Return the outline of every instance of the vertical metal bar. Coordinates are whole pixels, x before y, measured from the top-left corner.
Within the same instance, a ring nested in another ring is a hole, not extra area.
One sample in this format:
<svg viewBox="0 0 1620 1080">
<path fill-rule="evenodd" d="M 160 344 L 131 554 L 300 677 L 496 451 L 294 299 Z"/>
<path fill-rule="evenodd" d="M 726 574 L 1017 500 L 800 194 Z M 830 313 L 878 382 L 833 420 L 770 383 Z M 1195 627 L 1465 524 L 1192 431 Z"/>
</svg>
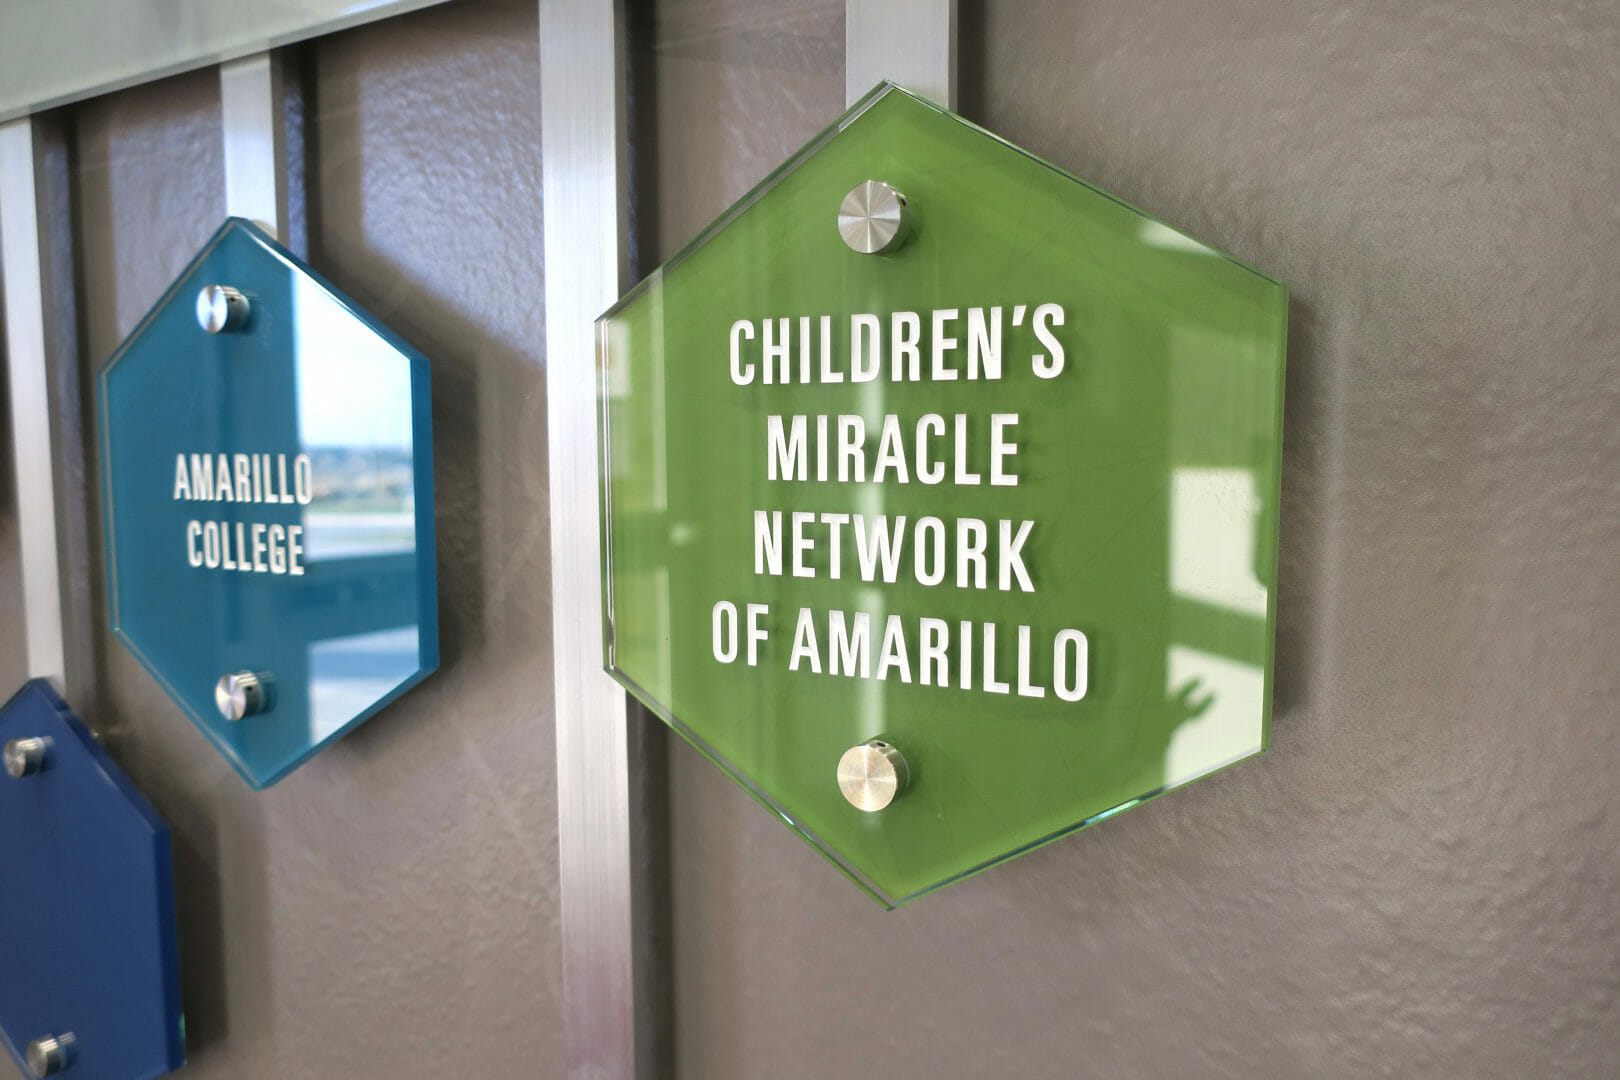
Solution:
<svg viewBox="0 0 1620 1080">
<path fill-rule="evenodd" d="M 250 219 L 281 240 L 287 236 L 288 210 L 285 140 L 283 122 L 283 74 L 281 61 L 272 53 L 260 53 L 219 65 L 227 215 Z"/>
<path fill-rule="evenodd" d="M 957 0 L 846 0 L 846 104 L 853 104 L 884 78 L 954 110 L 957 106 Z"/>
<path fill-rule="evenodd" d="M 565 1038 L 568 1076 L 576 1078 L 630 1078 L 636 1073 L 636 1052 L 630 784 L 625 693 L 603 672 L 594 319 L 617 298 L 626 280 L 627 204 L 622 9 L 616 0 L 540 0 L 541 96 L 552 616 L 559 815 L 559 863 Z"/>
<path fill-rule="evenodd" d="M 61 688 L 64 682 L 65 658 L 51 430 L 51 420 L 33 120 L 23 117 L 0 126 L 0 274 L 4 284 L 5 322 L 28 671 L 31 676 L 49 677 Z"/>
</svg>

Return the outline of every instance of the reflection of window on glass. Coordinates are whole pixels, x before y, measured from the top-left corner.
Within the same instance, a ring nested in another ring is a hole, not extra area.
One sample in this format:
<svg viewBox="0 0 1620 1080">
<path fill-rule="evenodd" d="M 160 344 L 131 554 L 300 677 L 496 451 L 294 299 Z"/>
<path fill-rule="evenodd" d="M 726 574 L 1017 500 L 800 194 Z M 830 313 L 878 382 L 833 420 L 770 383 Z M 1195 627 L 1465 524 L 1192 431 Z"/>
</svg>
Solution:
<svg viewBox="0 0 1620 1080">
<path fill-rule="evenodd" d="M 1257 633 L 1264 627 L 1268 601 L 1267 588 L 1255 575 L 1255 557 L 1263 508 L 1252 471 L 1239 468 L 1179 468 L 1173 471 L 1171 484 L 1170 581 L 1172 594 L 1181 601 L 1189 622 L 1221 620 L 1252 623 Z M 1264 666 L 1256 658 L 1221 655 L 1213 649 L 1215 640 L 1229 644 L 1234 638 L 1229 634 L 1205 643 L 1208 649 L 1181 643 L 1170 645 L 1166 660 L 1166 693 L 1184 703 L 1190 717 L 1175 730 L 1166 754 L 1166 784 L 1177 784 L 1257 752 L 1264 698 Z"/>
<path fill-rule="evenodd" d="M 308 656 L 310 737 L 319 741 L 333 734 L 416 670 L 420 642 L 413 588 L 415 533 L 413 418 L 410 368 L 393 348 L 308 278 L 295 278 L 293 327 L 299 441 L 311 464 L 311 499 L 303 512 L 308 563 L 325 603 L 322 627 L 330 636 L 311 635 Z M 349 619 L 335 619 L 335 610 L 346 611 Z"/>
<path fill-rule="evenodd" d="M 358 634 L 311 643 L 309 651 L 311 737 L 323 739 L 339 730 L 353 717 L 390 691 L 416 667 L 420 642 L 416 625 Z"/>
<path fill-rule="evenodd" d="M 310 281 L 299 278 L 294 291 L 299 438 L 313 465 L 313 498 L 305 514 L 307 560 L 314 561 L 414 551 L 413 453 L 410 373 L 395 350 Z"/>
</svg>

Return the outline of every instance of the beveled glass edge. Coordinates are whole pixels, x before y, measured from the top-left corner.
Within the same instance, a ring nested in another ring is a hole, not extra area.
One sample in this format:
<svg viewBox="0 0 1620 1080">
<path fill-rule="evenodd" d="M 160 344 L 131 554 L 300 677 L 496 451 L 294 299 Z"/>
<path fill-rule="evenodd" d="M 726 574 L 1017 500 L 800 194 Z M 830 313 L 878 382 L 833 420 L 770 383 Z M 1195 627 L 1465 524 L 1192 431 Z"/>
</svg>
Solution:
<svg viewBox="0 0 1620 1080">
<path fill-rule="evenodd" d="M 174 703 L 209 740 L 255 792 L 273 786 L 330 744 L 334 743 L 435 672 L 440 664 L 431 413 L 431 383 L 428 360 L 425 356 L 247 218 L 227 218 L 96 372 L 97 421 L 104 529 L 103 556 L 108 584 L 108 615 L 113 632 Z M 416 557 L 427 569 L 418 574 L 420 617 L 417 627 L 418 668 L 360 714 L 266 777 L 254 774 L 204 717 L 190 707 L 185 698 L 125 631 L 121 616 L 115 553 L 117 532 L 111 492 L 111 447 L 108 435 L 108 377 L 115 366 L 204 261 L 233 233 L 240 231 L 285 265 L 303 274 L 408 361 L 412 391 L 412 449 L 416 494 L 414 512 Z"/>
<path fill-rule="evenodd" d="M 1163 785 L 903 896 L 891 895 L 777 802 L 750 777 L 682 721 L 669 708 L 615 665 L 611 548 L 611 450 L 610 398 L 607 392 L 609 312 L 597 321 L 599 444 L 599 487 L 602 511 L 601 548 L 604 670 L 634 697 L 731 778 L 735 783 L 789 826 L 797 835 L 885 908 L 892 910 L 1119 814 L 1263 754 L 1271 745 L 1274 703 L 1276 616 L 1280 546 L 1280 512 L 1289 297 L 1286 285 L 1258 271 L 1252 271 L 1275 286 L 1276 317 L 1279 324 L 1276 364 L 1276 404 L 1273 422 L 1273 439 L 1278 451 L 1270 480 L 1272 514 L 1268 530 L 1271 536 L 1262 691 L 1262 707 L 1259 738 L 1255 748 L 1205 770 Z"/>
<path fill-rule="evenodd" d="M 1274 699 L 1277 608 L 1280 578 L 1282 481 L 1286 403 L 1286 377 L 1290 298 L 1287 286 L 1277 281 L 1276 316 L 1278 324 L 1272 442 L 1276 453 L 1270 487 L 1271 517 L 1267 531 L 1271 556 L 1267 566 L 1268 580 L 1263 677 L 1262 752 L 1271 746 Z"/>
<path fill-rule="evenodd" d="M 121 625 L 117 567 L 114 552 L 116 548 L 117 525 L 113 507 L 111 478 L 112 449 L 110 445 L 108 422 L 108 379 L 114 366 L 120 362 L 132 346 L 202 263 L 224 240 L 234 222 L 248 223 L 244 219 L 228 218 L 192 258 L 97 370 L 95 381 L 96 394 L 98 461 L 101 472 L 101 513 L 104 528 L 103 555 L 108 585 L 108 608 L 110 622 L 115 633 L 128 644 L 120 629 Z M 142 657 L 143 665 L 151 671 L 151 665 Z"/>
<path fill-rule="evenodd" d="M 330 745 L 339 740 L 381 711 L 437 670 L 436 645 L 433 666 L 421 660 L 416 671 L 403 679 L 366 709 L 340 727 L 272 771 L 258 774 L 245 763 L 204 713 L 194 710 L 182 694 L 120 626 L 113 626 L 114 634 L 165 692 L 171 701 L 214 746 L 216 750 L 232 767 L 243 781 L 257 792 L 275 785 Z M 419 651 L 423 651 L 423 635 L 418 634 Z"/>
<path fill-rule="evenodd" d="M 1039 165 L 1111 201 L 1137 215 L 1191 240 L 1223 259 L 1271 284 L 1287 288 L 1279 279 L 1232 255 L 1221 248 L 1206 242 L 1129 201 L 1091 182 L 1037 154 L 928 99 L 896 86 L 894 89 L 924 106 L 937 112 L 994 141 Z"/>
<path fill-rule="evenodd" d="M 611 496 L 611 425 L 610 418 L 611 398 L 608 387 L 609 359 L 608 319 L 604 316 L 595 323 L 598 479 L 599 523 L 599 561 L 602 647 L 603 663 L 611 674 L 616 663 L 615 650 L 614 598 L 611 542 L 613 523 Z"/>
<path fill-rule="evenodd" d="M 742 789 L 786 824 L 790 829 L 883 906 L 892 910 L 905 900 L 897 901 L 813 830 L 799 821 L 793 814 L 775 800 L 743 770 L 736 766 L 722 753 L 683 722 L 652 694 L 621 670 L 610 664 L 604 664 L 604 670 L 639 702 L 725 773 Z"/>
<path fill-rule="evenodd" d="M 38 693 L 72 732 L 99 768 L 105 772 L 115 788 L 155 835 L 169 833 L 169 826 L 142 792 L 136 787 L 47 677 L 34 677 L 25 681 L 0 707 L 0 713 L 19 703 L 27 695 Z"/>
<path fill-rule="evenodd" d="M 598 322 L 610 319 L 708 242 L 835 137 L 840 134 L 878 101 L 891 94 L 898 94 L 975 132 L 1149 221 L 1169 229 L 1207 248 L 1210 252 L 1272 284 L 1285 287 L 1279 279 L 1213 245 L 1209 244 L 1118 196 L 944 107 L 885 79 L 773 170 L 673 255 L 635 284 L 597 318 Z"/>
<path fill-rule="evenodd" d="M 892 92 L 908 93 L 886 79 L 868 93 L 768 174 L 672 256 L 635 284 L 596 319 L 598 323 L 608 320 L 649 289 L 664 274 L 674 269 L 755 204 L 784 178 L 793 172 L 881 98 Z"/>
<path fill-rule="evenodd" d="M 631 695 L 733 780 L 737 785 L 786 824 L 797 835 L 886 909 L 892 910 L 1103 821 L 1240 764 L 1262 754 L 1268 746 L 1271 715 L 1271 694 L 1268 680 L 1260 737 L 1254 748 L 1170 784 L 1161 785 L 962 870 L 901 896 L 891 894 L 845 857 L 838 850 L 771 797 L 769 793 L 624 672 L 610 664 L 603 669 Z"/>
<path fill-rule="evenodd" d="M 1123 813 L 1234 767 L 1260 755 L 1266 747 L 1270 708 L 1269 692 L 1261 739 L 1256 748 L 1173 783 L 1159 786 L 1030 842 L 935 883 L 926 886 L 895 901 L 893 906 L 898 907 L 974 876 L 982 872 Z"/>
</svg>

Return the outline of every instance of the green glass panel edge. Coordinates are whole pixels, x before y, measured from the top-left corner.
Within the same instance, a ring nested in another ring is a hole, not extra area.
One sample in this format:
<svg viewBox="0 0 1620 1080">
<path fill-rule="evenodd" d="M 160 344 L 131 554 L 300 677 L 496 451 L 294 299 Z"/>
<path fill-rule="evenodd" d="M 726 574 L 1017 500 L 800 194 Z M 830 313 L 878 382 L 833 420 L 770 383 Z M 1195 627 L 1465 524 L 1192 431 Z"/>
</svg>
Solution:
<svg viewBox="0 0 1620 1080">
<path fill-rule="evenodd" d="M 900 897 L 892 896 L 845 859 L 815 832 L 797 821 L 791 813 L 771 799 L 767 793 L 626 674 L 609 664 L 603 669 L 633 697 L 717 767 L 743 791 L 787 825 L 790 831 L 886 909 L 893 910 L 1054 842 L 1200 780 L 1215 776 L 1262 754 L 1271 744 L 1272 699 L 1269 666 L 1260 749 L 1174 784 L 1160 786 L 1012 850 Z"/>
<path fill-rule="evenodd" d="M 1196 237 L 1106 190 L 949 110 L 928 99 L 886 80 L 881 82 L 753 187 L 672 256 L 640 280 L 597 317 L 598 324 L 618 313 L 652 287 L 660 276 L 674 269 L 755 204 L 784 178 L 789 175 L 878 101 L 889 94 L 899 94 L 985 137 L 1121 206 L 1146 219 L 1162 224 L 1195 241 L 1223 259 L 1285 289 L 1284 283 L 1250 264 Z"/>
</svg>

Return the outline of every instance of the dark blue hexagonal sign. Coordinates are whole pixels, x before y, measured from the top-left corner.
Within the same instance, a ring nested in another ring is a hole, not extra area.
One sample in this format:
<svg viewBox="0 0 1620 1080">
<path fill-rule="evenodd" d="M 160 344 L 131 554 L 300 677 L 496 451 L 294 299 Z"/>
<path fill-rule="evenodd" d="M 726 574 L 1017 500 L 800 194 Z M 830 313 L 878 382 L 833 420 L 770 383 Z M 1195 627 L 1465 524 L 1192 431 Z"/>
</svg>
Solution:
<svg viewBox="0 0 1620 1080">
<path fill-rule="evenodd" d="M 61 1075 L 88 1080 L 149 1080 L 183 1066 L 185 1059 L 176 940 L 170 831 L 45 679 L 26 683 L 0 710 L 0 744 L 4 745 L 5 771 L 0 773 L 0 859 L 6 868 L 0 904 L 0 1037 L 23 1075 Z"/>
<path fill-rule="evenodd" d="M 418 682 L 437 667 L 438 648 L 429 384 L 427 360 L 250 223 L 232 218 L 222 227 L 106 364 L 98 381 L 110 615 L 115 632 L 234 767 L 256 789 L 272 784 Z"/>
</svg>

